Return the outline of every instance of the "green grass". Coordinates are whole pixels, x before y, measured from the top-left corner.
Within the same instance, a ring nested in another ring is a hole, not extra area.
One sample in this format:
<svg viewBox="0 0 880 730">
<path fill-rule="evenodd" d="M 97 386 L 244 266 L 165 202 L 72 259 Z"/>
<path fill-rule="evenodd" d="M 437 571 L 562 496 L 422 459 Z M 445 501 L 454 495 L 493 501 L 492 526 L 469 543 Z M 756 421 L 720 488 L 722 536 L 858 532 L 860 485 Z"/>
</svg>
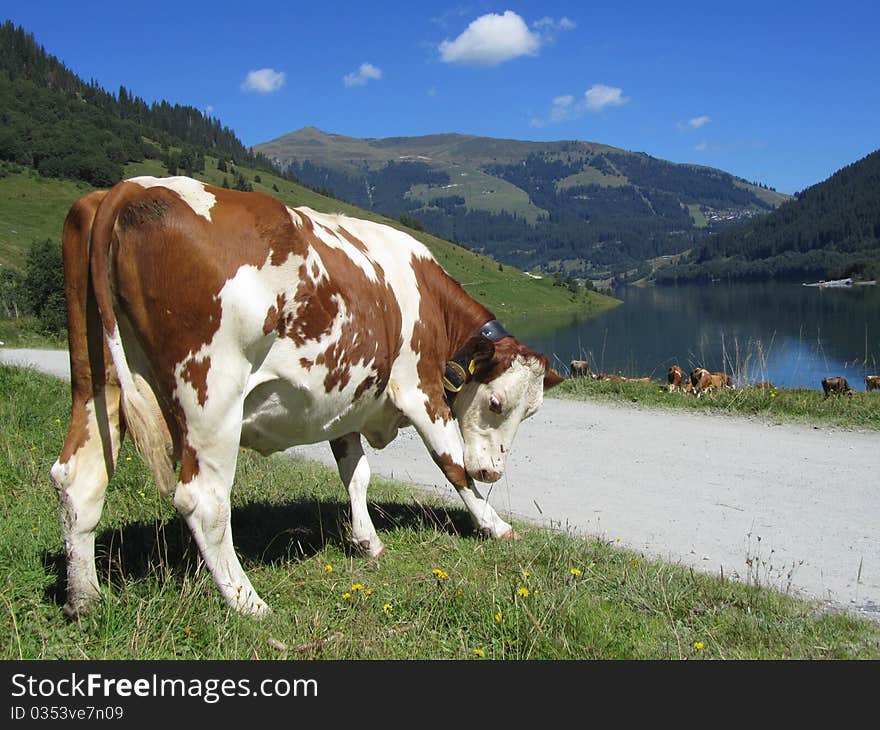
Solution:
<svg viewBox="0 0 880 730">
<path fill-rule="evenodd" d="M 550 393 L 555 397 L 583 400 L 597 399 L 637 405 L 641 407 L 698 411 L 760 418 L 771 421 L 797 423 L 858 429 L 880 430 L 880 393 L 855 391 L 852 397 L 834 397 L 824 400 L 822 392 L 817 390 L 777 388 L 766 390 L 749 387 L 711 392 L 699 398 L 679 393 L 667 393 L 665 382 L 614 382 L 606 380 L 597 381 L 590 378 L 575 378 L 567 380 Z"/>
<path fill-rule="evenodd" d="M 586 291 L 573 295 L 560 287 L 553 287 L 550 279 L 534 280 L 514 268 L 505 266 L 499 271 L 498 262 L 426 233 L 412 231 L 396 221 L 322 195 L 272 174 L 239 167 L 255 189 L 271 195 L 292 206 L 308 206 L 322 212 L 339 212 L 388 224 L 410 233 L 425 244 L 451 276 L 461 283 L 469 294 L 483 303 L 503 321 L 531 316 L 575 313 L 590 316 L 618 305 L 620 300 Z M 42 178 L 32 170 L 20 169 L 0 178 L 0 265 L 22 268 L 28 248 L 36 240 L 54 239 L 60 241 L 63 222 L 70 207 L 78 197 L 91 189 L 88 185 L 68 181 Z M 161 161 L 149 160 L 125 166 L 124 176 L 168 174 Z M 233 175 L 218 171 L 216 159 L 207 157 L 205 173 L 197 176 L 205 182 L 221 185 L 225 176 L 232 184 Z M 259 175 L 263 183 L 253 183 L 254 175 Z"/>
<path fill-rule="evenodd" d="M 33 242 L 51 239 L 60 241 L 63 222 L 73 202 L 82 195 L 92 189 L 88 184 L 73 181 L 44 178 L 31 169 L 21 169 L 8 172 L 0 178 L 0 265 L 23 268 L 27 250 Z"/>
<path fill-rule="evenodd" d="M 0 508 L 0 659 L 471 659 L 475 660 L 558 659 L 880 659 L 880 625 L 838 613 L 831 614 L 762 585 L 759 575 L 741 583 L 653 560 L 605 541 L 517 523 L 523 539 L 510 543 L 478 539 L 469 529 L 467 515 L 456 503 L 427 498 L 413 487 L 377 480 L 370 488 L 370 510 L 389 552 L 378 561 L 356 556 L 347 548 L 348 500 L 334 471 L 281 457 L 264 459 L 242 452 L 235 481 L 233 522 L 237 550 L 255 586 L 274 609 L 263 621 L 240 617 L 227 609 L 168 500 L 160 499 L 144 465 L 126 441 L 98 531 L 98 563 L 104 598 L 91 615 L 73 623 L 63 619 L 63 553 L 56 498 L 47 473 L 62 444 L 68 417 L 68 385 L 28 370 L 0 367 Z"/>
<path fill-rule="evenodd" d="M 7 319 L 0 316 L 0 340 L 6 348 L 67 349 L 68 344 L 66 331 L 57 334 L 53 334 L 43 331 L 38 320 L 30 315 L 16 319 Z"/>
</svg>

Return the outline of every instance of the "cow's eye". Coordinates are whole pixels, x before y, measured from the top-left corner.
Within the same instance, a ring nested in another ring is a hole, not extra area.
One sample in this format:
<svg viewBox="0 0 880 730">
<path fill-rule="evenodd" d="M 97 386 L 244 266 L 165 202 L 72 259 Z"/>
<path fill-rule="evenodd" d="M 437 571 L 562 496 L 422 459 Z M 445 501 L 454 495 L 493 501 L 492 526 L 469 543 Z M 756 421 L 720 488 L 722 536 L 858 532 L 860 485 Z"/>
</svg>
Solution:
<svg viewBox="0 0 880 730">
<path fill-rule="evenodd" d="M 499 396 L 495 394 L 491 394 L 489 398 L 489 409 L 493 412 L 500 414 L 502 411 L 502 402 Z"/>
</svg>

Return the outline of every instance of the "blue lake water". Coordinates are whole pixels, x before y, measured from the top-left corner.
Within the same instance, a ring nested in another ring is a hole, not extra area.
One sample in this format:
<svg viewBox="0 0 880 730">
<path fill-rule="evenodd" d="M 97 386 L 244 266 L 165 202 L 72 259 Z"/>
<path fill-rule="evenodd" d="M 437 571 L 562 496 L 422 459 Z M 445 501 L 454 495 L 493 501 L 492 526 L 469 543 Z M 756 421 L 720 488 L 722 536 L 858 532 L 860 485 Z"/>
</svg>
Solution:
<svg viewBox="0 0 880 730">
<path fill-rule="evenodd" d="M 561 372 L 566 372 L 571 359 L 589 359 L 594 371 L 622 374 L 629 377 L 650 376 L 664 381 L 669 365 L 679 364 L 687 371 L 697 366 L 730 372 L 740 384 L 762 380 L 781 387 L 820 389 L 823 376 L 844 375 L 855 390 L 863 390 L 865 374 L 880 374 L 880 285 L 822 289 L 787 283 L 716 284 L 669 287 L 626 287 L 615 294 L 625 303 L 592 320 L 530 321 L 517 336 L 534 349 L 548 354 Z"/>
</svg>

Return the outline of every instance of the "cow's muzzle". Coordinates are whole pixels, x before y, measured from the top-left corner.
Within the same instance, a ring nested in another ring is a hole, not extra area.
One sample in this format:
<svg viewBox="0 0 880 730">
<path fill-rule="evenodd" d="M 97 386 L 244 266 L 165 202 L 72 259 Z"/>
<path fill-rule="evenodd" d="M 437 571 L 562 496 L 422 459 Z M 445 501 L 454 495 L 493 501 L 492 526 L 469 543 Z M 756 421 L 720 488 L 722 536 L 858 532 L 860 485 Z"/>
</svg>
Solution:
<svg viewBox="0 0 880 730">
<path fill-rule="evenodd" d="M 491 469 L 480 469 L 471 473 L 471 476 L 474 480 L 486 483 L 492 483 L 497 481 L 502 477 L 502 472 Z"/>
</svg>

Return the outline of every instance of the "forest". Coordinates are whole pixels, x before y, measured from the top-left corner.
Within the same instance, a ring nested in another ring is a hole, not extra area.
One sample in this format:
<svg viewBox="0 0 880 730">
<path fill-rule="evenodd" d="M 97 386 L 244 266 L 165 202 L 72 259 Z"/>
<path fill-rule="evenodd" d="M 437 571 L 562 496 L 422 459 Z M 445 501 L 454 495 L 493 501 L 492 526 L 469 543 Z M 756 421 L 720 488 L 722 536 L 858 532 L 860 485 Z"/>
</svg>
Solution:
<svg viewBox="0 0 880 730">
<path fill-rule="evenodd" d="M 719 279 L 744 280 L 773 279 L 831 279 L 849 277 L 860 279 L 877 279 L 880 270 L 880 149 L 843 168 L 824 181 L 805 190 L 770 214 L 730 228 L 706 239 L 681 264 L 657 271 L 657 283 Z"/>
<path fill-rule="evenodd" d="M 0 160 L 34 168 L 47 177 L 63 177 L 85 181 L 96 186 L 108 186 L 121 179 L 124 163 L 151 157 L 164 159 L 172 170 L 190 173 L 203 169 L 205 153 L 267 171 L 275 171 L 268 158 L 247 149 L 230 129 L 195 108 L 161 101 L 149 104 L 122 87 L 113 95 L 93 82 L 85 83 L 40 45 L 24 29 L 7 20 L 0 28 Z"/>
</svg>

